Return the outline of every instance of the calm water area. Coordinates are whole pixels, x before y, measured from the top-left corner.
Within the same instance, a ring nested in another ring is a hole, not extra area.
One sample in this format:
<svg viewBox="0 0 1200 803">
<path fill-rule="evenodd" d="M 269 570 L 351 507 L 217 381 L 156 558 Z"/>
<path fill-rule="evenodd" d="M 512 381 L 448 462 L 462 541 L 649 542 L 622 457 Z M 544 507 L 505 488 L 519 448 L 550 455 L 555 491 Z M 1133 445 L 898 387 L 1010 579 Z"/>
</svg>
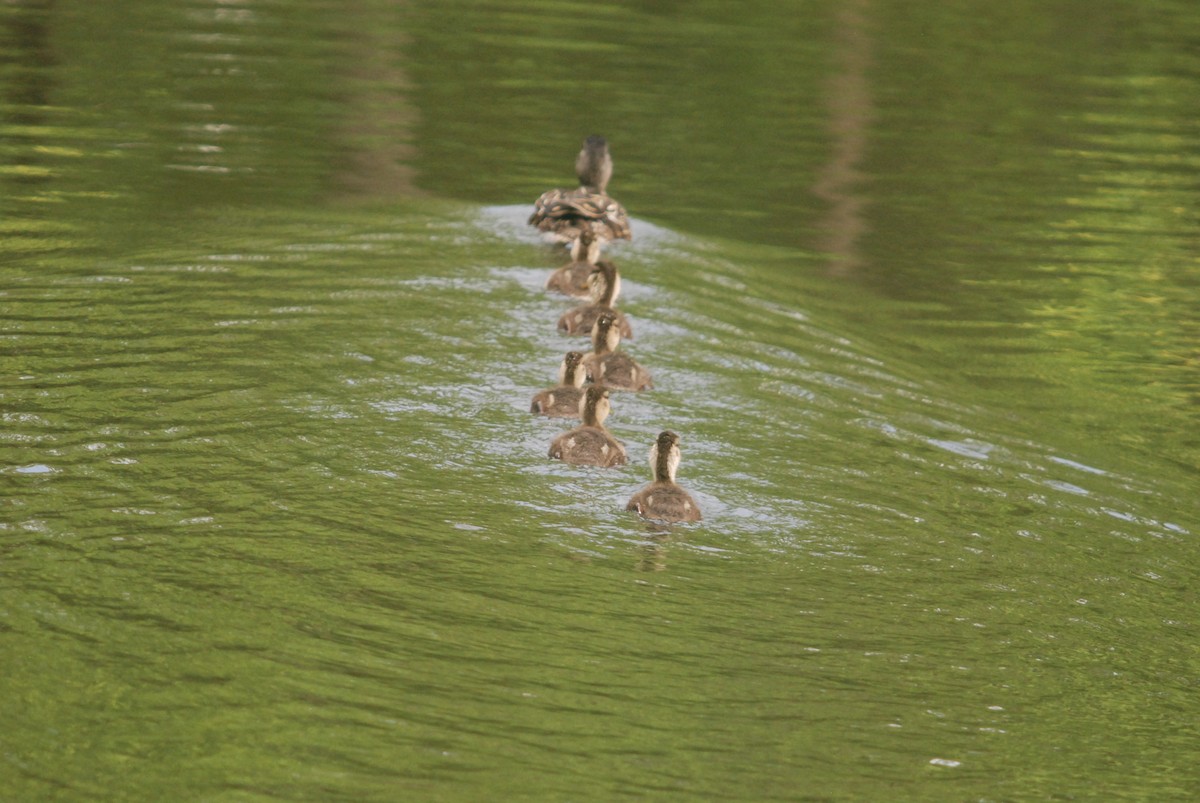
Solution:
<svg viewBox="0 0 1200 803">
<path fill-rule="evenodd" d="M 1200 6 L 1190 0 L 790 1 L 181 0 L 6 0 L 0 17 L 0 801 L 959 800 L 1196 800 L 1200 790 Z M 541 191 L 574 185 L 573 157 L 590 133 L 608 136 L 616 164 L 609 190 L 633 216 L 633 241 L 612 248 L 635 338 L 624 346 L 655 375 L 654 391 L 614 394 L 609 429 L 629 448 L 630 466 L 608 470 L 568 466 L 545 455 L 567 422 L 530 416 L 530 396 L 553 383 L 564 351 L 586 345 L 554 330 L 571 301 L 541 288 L 565 257 L 524 224 Z M 666 428 L 681 435 L 680 481 L 700 501 L 703 523 L 649 525 L 622 508 L 649 478 L 646 451 Z"/>
</svg>

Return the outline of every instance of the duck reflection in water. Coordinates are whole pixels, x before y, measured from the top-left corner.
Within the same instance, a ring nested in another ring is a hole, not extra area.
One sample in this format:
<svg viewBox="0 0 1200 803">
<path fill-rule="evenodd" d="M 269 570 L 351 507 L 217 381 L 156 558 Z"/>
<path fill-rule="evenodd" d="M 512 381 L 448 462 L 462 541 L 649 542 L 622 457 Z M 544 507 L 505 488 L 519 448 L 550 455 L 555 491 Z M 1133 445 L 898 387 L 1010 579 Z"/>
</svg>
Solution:
<svg viewBox="0 0 1200 803">
<path fill-rule="evenodd" d="M 661 572 L 667 570 L 667 545 L 670 541 L 671 526 L 660 523 L 647 522 L 647 527 L 651 534 L 646 542 L 639 546 L 635 570 L 641 572 Z"/>
</svg>

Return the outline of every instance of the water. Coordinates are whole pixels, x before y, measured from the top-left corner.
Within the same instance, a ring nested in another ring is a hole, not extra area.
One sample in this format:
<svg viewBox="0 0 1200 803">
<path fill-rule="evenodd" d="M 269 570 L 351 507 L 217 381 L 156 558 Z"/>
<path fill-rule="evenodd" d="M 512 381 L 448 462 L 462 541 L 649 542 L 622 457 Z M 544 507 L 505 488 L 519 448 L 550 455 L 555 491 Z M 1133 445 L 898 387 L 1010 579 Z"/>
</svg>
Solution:
<svg viewBox="0 0 1200 803">
<path fill-rule="evenodd" d="M 0 14 L 3 419 L 0 530 L 1 799 L 932 799 L 1190 799 L 1197 789 L 1197 471 L 1196 383 L 1195 12 L 1188 5 L 899 8 L 862 0 L 793 10 L 770 4 L 419 4 L 134 4 L 120 25 L 98 4 L 9 3 Z M 594 130 L 610 136 L 618 167 L 611 189 L 635 215 L 635 241 L 613 249 L 636 336 L 626 347 L 655 374 L 656 391 L 615 395 L 610 427 L 632 456 L 623 470 L 576 469 L 544 458 L 563 422 L 531 418 L 527 404 L 572 346 L 552 325 L 570 302 L 539 289 L 561 258 L 522 224 L 537 193 L 568 181 L 577 141 Z M 650 478 L 644 455 L 659 429 L 682 435 L 680 479 L 704 508 L 703 524 L 662 529 L 623 513 L 624 501 Z"/>
</svg>

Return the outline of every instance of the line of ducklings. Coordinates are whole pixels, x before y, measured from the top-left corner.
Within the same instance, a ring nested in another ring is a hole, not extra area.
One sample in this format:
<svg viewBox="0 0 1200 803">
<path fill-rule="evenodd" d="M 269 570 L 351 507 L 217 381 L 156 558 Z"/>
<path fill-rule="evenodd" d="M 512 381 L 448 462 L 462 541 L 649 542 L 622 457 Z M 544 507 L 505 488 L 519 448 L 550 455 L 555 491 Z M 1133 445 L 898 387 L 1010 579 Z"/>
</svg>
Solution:
<svg viewBox="0 0 1200 803">
<path fill-rule="evenodd" d="M 558 331 L 570 336 L 590 335 L 592 350 L 567 352 L 560 365 L 557 386 L 537 393 L 530 404 L 533 415 L 581 419 L 580 425 L 556 437 L 549 448 L 549 457 L 574 464 L 613 467 L 628 464 L 625 447 L 603 425 L 611 410 L 610 390 L 639 391 L 654 388 L 650 373 L 619 347 L 622 339 L 633 339 L 630 320 L 614 306 L 620 292 L 620 273 L 611 261 L 599 259 L 603 245 L 616 239 L 632 239 L 625 209 L 605 192 L 614 167 L 605 137 L 591 136 L 586 139 L 574 165 L 581 186 L 575 190 L 549 190 L 537 200 L 529 224 L 570 247 L 571 261 L 551 274 L 545 288 L 589 301 L 569 310 L 558 320 Z M 653 481 L 632 496 L 625 508 L 647 518 L 669 521 L 700 521 L 701 510 L 689 493 L 676 483 L 676 472 L 681 459 L 678 435 L 669 430 L 661 432 L 648 452 Z"/>
</svg>

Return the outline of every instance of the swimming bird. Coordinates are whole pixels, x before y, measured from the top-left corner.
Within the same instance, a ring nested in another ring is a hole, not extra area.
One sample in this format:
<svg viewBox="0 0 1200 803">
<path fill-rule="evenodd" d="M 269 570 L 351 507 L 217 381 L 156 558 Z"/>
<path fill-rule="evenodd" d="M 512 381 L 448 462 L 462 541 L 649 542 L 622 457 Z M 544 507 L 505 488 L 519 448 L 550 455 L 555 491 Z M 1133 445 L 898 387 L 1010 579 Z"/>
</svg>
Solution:
<svg viewBox="0 0 1200 803">
<path fill-rule="evenodd" d="M 548 278 L 544 289 L 557 291 L 567 295 L 586 298 L 591 297 L 587 281 L 592 269 L 597 262 L 600 252 L 600 243 L 590 228 L 584 228 L 571 247 L 571 262 L 555 270 Z"/>
<path fill-rule="evenodd" d="M 632 329 L 626 317 L 613 307 L 616 298 L 619 294 L 621 279 L 616 267 L 612 262 L 602 260 L 595 265 L 588 276 L 588 284 L 592 303 L 575 307 L 563 314 L 558 321 L 557 327 L 560 332 L 570 335 L 590 335 L 597 319 L 603 312 L 610 312 L 615 315 L 622 338 L 632 338 Z"/>
<path fill-rule="evenodd" d="M 617 389 L 638 391 L 652 388 L 653 384 L 649 372 L 623 351 L 617 351 L 621 338 L 620 327 L 612 311 L 603 311 L 597 318 L 592 331 L 593 351 L 584 356 L 583 365 L 590 381 Z"/>
<path fill-rule="evenodd" d="M 549 457 L 578 465 L 592 465 L 606 467 L 626 465 L 627 458 L 624 446 L 604 428 L 603 422 L 610 412 L 609 389 L 598 385 L 587 386 L 579 407 L 582 425 L 558 436 L 550 446 Z"/>
<path fill-rule="evenodd" d="M 599 242 L 631 238 L 628 216 L 623 207 L 606 193 L 607 184 L 612 175 L 613 165 L 606 138 L 593 134 L 586 139 L 576 161 L 576 172 L 581 186 L 575 190 L 552 189 L 542 194 L 535 203 L 535 210 L 527 222 L 542 231 L 551 234 L 558 242 L 575 242 L 584 230 L 590 230 Z"/>
<path fill-rule="evenodd" d="M 681 458 L 678 435 L 671 431 L 662 431 L 648 453 L 652 471 L 653 481 L 635 494 L 627 504 L 626 510 L 633 511 L 646 518 L 670 521 L 700 521 L 702 517 L 699 507 L 689 493 L 676 483 L 675 476 Z"/>
<path fill-rule="evenodd" d="M 572 418 L 580 416 L 580 404 L 583 394 L 582 387 L 585 377 L 585 372 L 581 365 L 583 354 L 577 351 L 570 351 L 565 356 L 559 368 L 559 383 L 556 387 L 541 391 L 532 398 L 531 413 L 537 415 Z"/>
</svg>

